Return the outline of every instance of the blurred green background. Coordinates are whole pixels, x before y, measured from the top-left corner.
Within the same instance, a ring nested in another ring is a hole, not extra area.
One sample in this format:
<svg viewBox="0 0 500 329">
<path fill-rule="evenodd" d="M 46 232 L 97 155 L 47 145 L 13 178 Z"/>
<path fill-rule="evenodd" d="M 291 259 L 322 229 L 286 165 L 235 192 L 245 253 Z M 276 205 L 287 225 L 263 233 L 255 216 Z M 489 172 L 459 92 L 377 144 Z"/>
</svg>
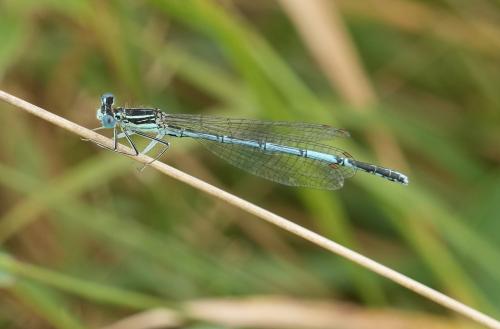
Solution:
<svg viewBox="0 0 500 329">
<path fill-rule="evenodd" d="M 89 128 L 98 127 L 95 115 L 101 93 L 114 92 L 118 105 L 153 106 L 174 113 L 198 113 L 262 119 L 319 122 L 349 129 L 353 139 L 337 143 L 358 158 L 400 170 L 410 175 L 410 185 L 405 187 L 360 172 L 340 191 L 323 191 L 281 186 L 233 168 L 192 142 L 175 140 L 164 161 L 339 242 L 493 316 L 500 317 L 500 150 L 500 91 L 500 5 L 498 1 L 428 0 L 256 1 L 148 0 L 142 1 L 2 0 L 0 4 L 0 88 Z M 139 313 L 142 319 L 135 328 L 149 328 L 153 315 L 142 312 L 164 306 L 176 312 L 177 320 L 165 319 L 163 327 L 214 328 L 230 327 L 263 328 L 319 327 L 313 321 L 332 314 L 323 328 L 371 328 L 376 324 L 385 328 L 411 328 L 417 319 L 439 328 L 474 325 L 397 285 L 149 168 L 139 175 L 135 161 L 100 148 L 1 102 L 0 223 L 0 328 L 100 328 Z M 225 309 L 251 310 L 246 303 L 264 306 L 268 313 L 257 312 L 251 316 L 224 315 Z M 279 324 L 292 314 L 306 319 L 293 325 Z M 328 311 L 311 317 L 319 301 Z M 224 307 L 201 300 L 228 301 Z M 266 321 L 272 313 L 278 322 Z"/>
</svg>

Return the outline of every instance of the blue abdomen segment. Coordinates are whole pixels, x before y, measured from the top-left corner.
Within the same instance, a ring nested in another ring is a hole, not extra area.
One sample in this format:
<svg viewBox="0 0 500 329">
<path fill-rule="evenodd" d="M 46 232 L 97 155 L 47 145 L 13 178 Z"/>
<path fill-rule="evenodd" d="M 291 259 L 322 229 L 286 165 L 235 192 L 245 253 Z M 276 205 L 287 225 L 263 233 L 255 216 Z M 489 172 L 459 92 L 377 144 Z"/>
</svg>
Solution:
<svg viewBox="0 0 500 329">
<path fill-rule="evenodd" d="M 306 149 L 303 149 L 285 145 L 281 145 L 274 143 L 240 139 L 227 136 L 202 133 L 187 131 L 182 131 L 172 134 L 171 130 L 169 134 L 178 137 L 188 137 L 208 140 L 221 143 L 238 145 L 256 148 L 265 153 L 281 153 L 322 161 L 331 164 L 342 164 L 342 159 L 335 155 L 320 152 Z"/>
</svg>

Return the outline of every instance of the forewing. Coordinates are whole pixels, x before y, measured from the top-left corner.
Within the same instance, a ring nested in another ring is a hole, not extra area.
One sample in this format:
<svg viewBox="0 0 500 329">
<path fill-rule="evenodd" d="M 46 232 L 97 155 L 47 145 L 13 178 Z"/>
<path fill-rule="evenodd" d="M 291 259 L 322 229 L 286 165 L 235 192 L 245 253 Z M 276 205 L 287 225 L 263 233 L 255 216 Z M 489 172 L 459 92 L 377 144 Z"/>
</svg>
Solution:
<svg viewBox="0 0 500 329">
<path fill-rule="evenodd" d="M 164 113 L 162 118 L 163 122 L 167 124 L 171 127 L 218 135 L 230 136 L 235 138 L 248 139 L 269 142 L 283 142 L 284 140 L 303 141 L 316 141 L 327 140 L 339 137 L 349 137 L 349 133 L 345 130 L 326 125 L 297 122 L 273 121 L 265 121 L 246 119 L 238 119 L 213 116 L 209 116 L 185 114 L 177 114 L 173 115 Z"/>
</svg>

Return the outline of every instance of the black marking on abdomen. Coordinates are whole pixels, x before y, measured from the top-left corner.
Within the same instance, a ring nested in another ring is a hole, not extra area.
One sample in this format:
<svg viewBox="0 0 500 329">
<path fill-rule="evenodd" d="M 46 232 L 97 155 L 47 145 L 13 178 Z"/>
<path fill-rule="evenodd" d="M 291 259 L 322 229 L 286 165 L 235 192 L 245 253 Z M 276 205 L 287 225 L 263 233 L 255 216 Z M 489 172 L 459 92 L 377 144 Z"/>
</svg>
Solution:
<svg viewBox="0 0 500 329">
<path fill-rule="evenodd" d="M 404 184 L 408 184 L 407 177 L 403 175 L 396 171 L 386 168 L 350 159 L 348 162 L 358 169 L 378 176 L 387 179 L 391 181 L 398 182 Z"/>
</svg>

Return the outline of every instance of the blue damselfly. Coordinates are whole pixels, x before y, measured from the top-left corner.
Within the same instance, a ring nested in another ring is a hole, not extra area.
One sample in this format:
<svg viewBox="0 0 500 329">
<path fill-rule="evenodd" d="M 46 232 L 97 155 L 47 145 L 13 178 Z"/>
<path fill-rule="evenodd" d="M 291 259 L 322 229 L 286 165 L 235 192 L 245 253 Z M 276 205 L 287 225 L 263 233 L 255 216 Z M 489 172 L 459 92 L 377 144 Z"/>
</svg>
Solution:
<svg viewBox="0 0 500 329">
<path fill-rule="evenodd" d="M 345 179 L 351 177 L 359 170 L 399 183 L 408 184 L 408 177 L 394 170 L 354 160 L 351 155 L 340 149 L 318 142 L 342 137 L 349 137 L 349 133 L 344 130 L 320 124 L 300 123 L 276 121 L 266 121 L 186 114 L 169 114 L 154 108 L 140 108 L 114 107 L 114 95 L 104 94 L 101 98 L 101 105 L 97 112 L 97 117 L 103 126 L 95 129 L 113 129 L 114 146 L 109 148 L 99 144 L 98 145 L 120 153 L 118 149 L 118 140 L 124 138 L 128 141 L 134 152 L 126 155 L 135 156 L 148 153 L 159 143 L 163 148 L 154 160 L 162 156 L 171 144 L 163 139 L 168 136 L 181 138 L 186 137 L 196 139 L 209 150 L 233 165 L 256 175 L 285 185 L 309 187 L 333 190 L 342 187 Z M 151 141 L 140 153 L 132 140 L 131 135 L 138 135 Z"/>
</svg>

